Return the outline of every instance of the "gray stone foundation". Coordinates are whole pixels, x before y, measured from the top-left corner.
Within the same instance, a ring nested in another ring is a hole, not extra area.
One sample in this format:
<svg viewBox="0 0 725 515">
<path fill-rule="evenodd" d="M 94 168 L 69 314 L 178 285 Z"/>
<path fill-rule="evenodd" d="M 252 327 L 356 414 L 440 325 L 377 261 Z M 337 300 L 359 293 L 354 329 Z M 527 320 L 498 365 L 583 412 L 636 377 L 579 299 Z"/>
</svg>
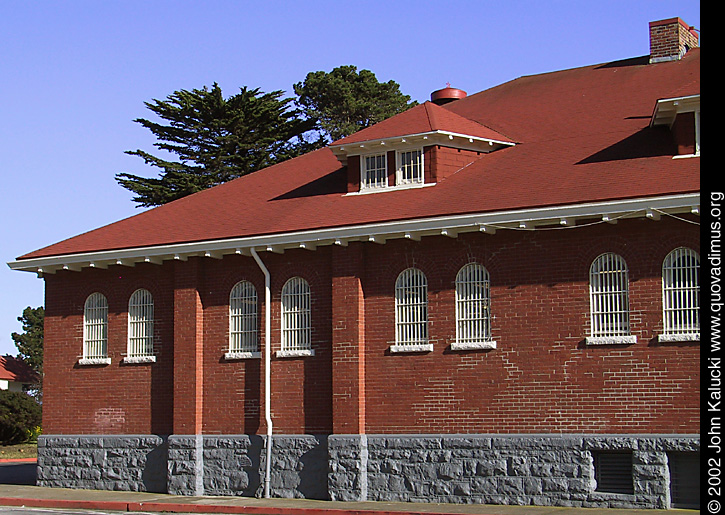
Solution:
<svg viewBox="0 0 725 515">
<path fill-rule="evenodd" d="M 159 492 L 167 492 L 167 464 L 168 450 L 166 437 L 152 435 L 94 436 L 85 435 L 77 436 L 49 436 L 41 435 L 38 439 L 38 452 L 37 485 L 47 487 L 78 488 L 106 490 L 121 490 Z"/>
<path fill-rule="evenodd" d="M 670 453 L 699 453 L 699 436 L 642 435 L 633 436 L 543 435 L 280 435 L 274 437 L 270 490 L 271 496 L 354 501 L 358 500 L 633 508 L 670 508 Z M 265 437 L 256 435 L 86 436 L 45 436 L 39 437 L 38 482 L 40 486 L 160 492 L 188 495 L 262 496 L 266 458 Z M 594 466 L 596 453 L 622 451 L 631 456 L 632 493 L 611 493 L 598 488 Z"/>
<path fill-rule="evenodd" d="M 342 500 L 403 501 L 420 502 L 501 504 L 585 507 L 649 508 L 670 508 L 668 452 L 699 452 L 699 436 L 651 436 L 499 435 L 367 435 L 364 446 L 357 436 L 330 436 L 330 472 L 328 480 L 331 498 Z M 608 451 L 632 452 L 632 494 L 613 493 L 598 491 L 594 468 L 594 454 Z M 362 493 L 356 466 L 366 462 L 366 497 Z"/>
</svg>

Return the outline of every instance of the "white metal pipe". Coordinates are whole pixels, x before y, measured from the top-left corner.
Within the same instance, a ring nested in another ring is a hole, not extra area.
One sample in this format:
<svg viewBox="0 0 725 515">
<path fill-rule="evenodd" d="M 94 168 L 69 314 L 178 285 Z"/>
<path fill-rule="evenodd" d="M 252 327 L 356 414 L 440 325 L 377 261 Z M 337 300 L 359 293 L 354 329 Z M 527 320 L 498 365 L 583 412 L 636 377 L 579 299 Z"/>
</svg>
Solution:
<svg viewBox="0 0 725 515">
<path fill-rule="evenodd" d="M 264 484 L 264 498 L 270 498 L 270 492 L 271 464 L 272 452 L 272 442 L 273 426 L 271 414 L 271 351 L 270 347 L 271 321 L 271 280 L 269 271 L 264 264 L 253 247 L 249 250 L 264 275 L 265 279 L 265 417 L 267 429 L 266 451 L 266 464 Z"/>
</svg>

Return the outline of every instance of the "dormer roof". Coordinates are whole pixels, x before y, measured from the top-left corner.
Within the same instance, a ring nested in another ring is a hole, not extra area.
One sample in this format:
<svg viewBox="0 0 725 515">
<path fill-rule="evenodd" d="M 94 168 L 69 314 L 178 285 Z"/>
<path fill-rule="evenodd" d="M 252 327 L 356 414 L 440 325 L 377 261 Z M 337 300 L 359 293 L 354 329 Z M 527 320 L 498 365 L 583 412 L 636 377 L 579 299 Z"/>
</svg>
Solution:
<svg viewBox="0 0 725 515">
<path fill-rule="evenodd" d="M 329 147 L 337 157 L 363 153 L 378 145 L 389 143 L 397 143 L 404 139 L 406 142 L 415 140 L 426 141 L 425 145 L 442 143 L 459 148 L 475 148 L 480 151 L 489 151 L 506 146 L 511 146 L 515 144 L 510 138 L 482 124 L 450 111 L 429 101 L 427 101 L 400 114 L 334 142 Z"/>
</svg>

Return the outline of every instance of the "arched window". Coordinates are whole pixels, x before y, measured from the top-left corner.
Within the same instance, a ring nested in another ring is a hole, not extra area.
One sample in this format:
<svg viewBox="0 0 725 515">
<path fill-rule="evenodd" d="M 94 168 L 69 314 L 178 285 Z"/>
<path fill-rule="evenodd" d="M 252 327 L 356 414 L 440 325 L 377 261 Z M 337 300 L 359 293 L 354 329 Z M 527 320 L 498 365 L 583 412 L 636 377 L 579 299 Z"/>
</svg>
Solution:
<svg viewBox="0 0 725 515">
<path fill-rule="evenodd" d="M 97 292 L 92 294 L 86 299 L 84 307 L 83 338 L 83 360 L 89 363 L 95 362 L 98 363 L 107 361 L 108 355 L 107 351 L 108 329 L 108 305 L 106 297 L 102 294 Z"/>
<path fill-rule="evenodd" d="M 451 345 L 453 349 L 486 348 L 494 348 L 496 343 L 491 340 L 490 286 L 488 271 L 482 265 L 475 263 L 469 263 L 460 269 L 456 277 L 455 285 L 456 301 L 456 343 Z"/>
<path fill-rule="evenodd" d="M 628 271 L 626 263 L 622 257 L 613 253 L 606 253 L 599 256 L 592 264 L 590 270 L 590 294 L 591 338 L 587 338 L 587 343 L 593 344 L 602 343 L 634 343 L 637 339 L 630 336 L 629 313 Z"/>
<path fill-rule="evenodd" d="M 415 268 L 408 268 L 399 274 L 395 284 L 395 345 L 402 347 L 426 345 L 428 342 L 427 284 L 426 275 L 420 270 Z"/>
<path fill-rule="evenodd" d="M 128 309 L 128 339 L 127 358 L 150 358 L 154 356 L 153 342 L 154 330 L 153 332 L 154 320 L 154 304 L 152 295 L 148 290 L 142 289 L 138 289 L 130 297 Z"/>
<path fill-rule="evenodd" d="M 229 352 L 230 356 L 246 353 L 253 353 L 258 352 L 258 330 L 257 293 L 253 284 L 248 281 L 240 281 L 231 289 L 229 305 Z"/>
<path fill-rule="evenodd" d="M 282 352 L 291 354 L 308 352 L 312 350 L 311 337 L 311 303 L 309 282 L 300 277 L 293 277 L 286 282 L 282 290 Z"/>
<path fill-rule="evenodd" d="M 700 303 L 700 259 L 698 254 L 692 249 L 681 247 L 674 250 L 667 255 L 663 263 L 662 275 L 664 338 L 660 337 L 661 340 L 699 339 L 700 327 L 699 313 Z"/>
</svg>

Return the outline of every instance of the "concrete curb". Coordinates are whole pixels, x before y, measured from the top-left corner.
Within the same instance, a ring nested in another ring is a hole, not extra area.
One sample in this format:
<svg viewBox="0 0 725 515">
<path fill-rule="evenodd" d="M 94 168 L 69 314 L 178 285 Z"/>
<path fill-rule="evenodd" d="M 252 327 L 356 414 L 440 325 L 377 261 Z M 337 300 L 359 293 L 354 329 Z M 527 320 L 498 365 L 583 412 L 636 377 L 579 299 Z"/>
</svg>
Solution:
<svg viewBox="0 0 725 515">
<path fill-rule="evenodd" d="M 230 505 L 214 504 L 201 504 L 170 502 L 143 502 L 43 499 L 0 497 L 0 506 L 20 506 L 46 508 L 79 509 L 137 512 L 199 513 L 226 514 L 303 515 L 448 515 L 461 515 L 460 512 L 384 510 L 366 509 L 318 508 L 302 508 L 271 506 Z"/>
</svg>

